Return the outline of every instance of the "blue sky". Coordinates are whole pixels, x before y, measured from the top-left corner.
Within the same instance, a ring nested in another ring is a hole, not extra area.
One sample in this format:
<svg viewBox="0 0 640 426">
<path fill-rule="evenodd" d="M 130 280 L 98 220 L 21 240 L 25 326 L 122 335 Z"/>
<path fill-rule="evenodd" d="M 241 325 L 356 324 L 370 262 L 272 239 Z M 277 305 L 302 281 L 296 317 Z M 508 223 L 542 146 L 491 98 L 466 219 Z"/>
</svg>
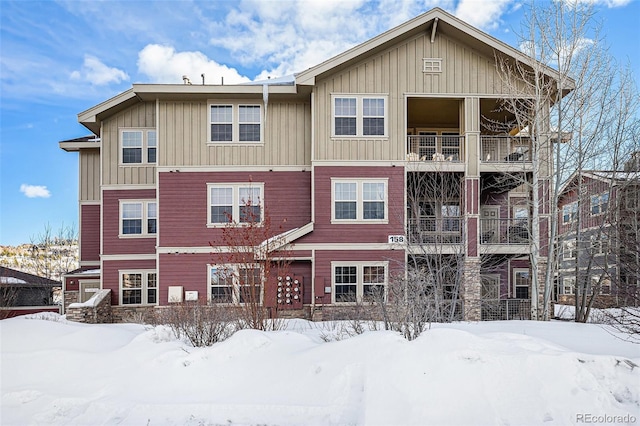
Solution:
<svg viewBox="0 0 640 426">
<path fill-rule="evenodd" d="M 219 83 L 223 76 L 226 84 L 286 75 L 301 71 L 434 7 L 439 6 L 512 46 L 518 45 L 517 35 L 525 8 L 523 1 L 513 0 L 295 0 L 187 1 L 0 1 L 0 245 L 27 243 L 49 224 L 54 230 L 78 223 L 78 178 L 77 155 L 59 149 L 58 141 L 88 135 L 88 131 L 77 123 L 77 114 L 129 88 L 134 83 L 182 83 L 182 75 L 189 75 L 194 82 L 200 82 L 200 74 L 205 73 L 207 83 Z M 593 2 L 611 53 L 620 63 L 631 63 L 636 81 L 640 81 L 640 0 L 577 0 Z"/>
</svg>

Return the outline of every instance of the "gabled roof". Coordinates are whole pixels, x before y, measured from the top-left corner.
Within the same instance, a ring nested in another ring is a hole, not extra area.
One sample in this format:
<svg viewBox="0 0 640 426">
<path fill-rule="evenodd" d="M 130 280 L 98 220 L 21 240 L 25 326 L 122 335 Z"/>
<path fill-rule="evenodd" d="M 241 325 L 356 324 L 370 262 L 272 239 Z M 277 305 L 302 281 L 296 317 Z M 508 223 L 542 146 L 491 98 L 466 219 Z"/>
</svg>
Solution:
<svg viewBox="0 0 640 426">
<path fill-rule="evenodd" d="M 640 172 L 635 171 L 629 172 L 605 170 L 582 170 L 582 176 L 588 179 L 596 180 L 608 183 L 613 179 L 613 186 L 620 182 L 635 181 L 640 181 Z M 568 191 L 569 187 L 576 182 L 579 172 L 575 171 L 562 185 L 559 194 L 563 194 Z"/>
<path fill-rule="evenodd" d="M 5 267 L 0 266 L 0 284 L 9 285 L 19 285 L 28 286 L 32 285 L 45 286 L 59 286 L 62 284 L 58 281 L 28 273 Z"/>
<path fill-rule="evenodd" d="M 322 63 L 296 75 L 296 84 L 303 85 L 314 85 L 317 78 L 350 65 L 373 53 L 384 50 L 394 44 L 423 32 L 428 33 L 433 38 L 439 33 L 444 34 L 463 41 L 473 49 L 492 58 L 496 51 L 518 60 L 527 62 L 531 60 L 527 55 L 452 15 L 439 8 L 435 8 L 346 51 Z M 559 76 L 557 71 L 547 66 L 542 66 L 546 74 L 556 80 Z"/>
<path fill-rule="evenodd" d="M 94 135 L 89 135 L 82 137 L 60 141 L 59 144 L 60 148 L 68 152 L 73 152 L 88 148 L 97 148 L 99 149 L 101 145 L 100 140 L 101 139 Z"/>
</svg>

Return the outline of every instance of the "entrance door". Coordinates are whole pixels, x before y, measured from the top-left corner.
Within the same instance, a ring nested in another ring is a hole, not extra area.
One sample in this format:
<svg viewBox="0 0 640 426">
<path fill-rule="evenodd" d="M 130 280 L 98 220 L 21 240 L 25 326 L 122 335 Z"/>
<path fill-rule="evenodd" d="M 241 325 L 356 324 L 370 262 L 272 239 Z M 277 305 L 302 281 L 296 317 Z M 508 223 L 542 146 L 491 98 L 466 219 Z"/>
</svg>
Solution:
<svg viewBox="0 0 640 426">
<path fill-rule="evenodd" d="M 500 206 L 481 206 L 480 213 L 481 213 L 480 240 L 481 244 L 496 243 L 499 241 L 500 217 Z"/>
<path fill-rule="evenodd" d="M 94 294 L 100 290 L 100 280 L 81 280 L 79 283 L 80 294 L 79 297 L 80 298 L 79 302 L 85 302 L 91 298 Z"/>
</svg>

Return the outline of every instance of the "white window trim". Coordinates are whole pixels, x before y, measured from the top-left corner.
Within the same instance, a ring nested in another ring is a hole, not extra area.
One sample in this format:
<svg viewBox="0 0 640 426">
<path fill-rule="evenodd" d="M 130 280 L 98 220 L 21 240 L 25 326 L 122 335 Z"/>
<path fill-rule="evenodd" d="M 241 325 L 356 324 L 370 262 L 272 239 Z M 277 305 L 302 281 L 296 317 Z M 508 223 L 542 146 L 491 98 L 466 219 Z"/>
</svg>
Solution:
<svg viewBox="0 0 640 426">
<path fill-rule="evenodd" d="M 248 182 L 240 183 L 236 182 L 234 183 L 207 183 L 207 227 L 212 228 L 216 228 L 225 227 L 234 224 L 238 226 L 246 226 L 246 224 L 239 222 L 240 216 L 240 205 L 239 188 L 258 188 L 260 191 L 259 208 L 260 206 L 260 216 L 261 220 L 258 225 L 264 224 L 264 183 L 260 182 Z M 215 222 L 211 222 L 211 188 L 232 188 L 233 193 L 232 210 L 232 222 Z"/>
<path fill-rule="evenodd" d="M 441 73 L 442 71 L 442 58 L 423 58 L 423 73 Z"/>
<path fill-rule="evenodd" d="M 389 139 L 389 98 L 388 94 L 346 94 L 336 93 L 331 95 L 331 137 L 337 139 Z M 356 99 L 356 135 L 336 135 L 335 124 L 335 98 L 345 98 Z M 363 135 L 363 121 L 364 117 L 363 110 L 363 99 L 384 99 L 384 135 Z"/>
<path fill-rule="evenodd" d="M 562 242 L 562 260 L 567 260 L 576 259 L 578 250 L 577 244 L 575 239 L 571 240 L 566 240 Z M 568 246 L 573 245 L 573 249 L 572 249 Z"/>
<path fill-rule="evenodd" d="M 119 304 L 122 306 L 133 306 L 154 305 L 158 305 L 159 297 L 159 290 L 158 275 L 157 270 L 153 269 L 127 269 L 118 271 L 119 277 Z M 141 286 L 142 298 L 141 296 L 142 303 L 138 304 L 123 304 L 123 274 L 141 274 L 142 276 L 142 288 Z M 148 284 L 148 280 L 149 274 L 156 274 L 156 303 L 148 303 L 148 295 L 147 290 L 149 289 Z"/>
<path fill-rule="evenodd" d="M 264 107 L 262 102 L 244 102 L 217 100 L 207 102 L 207 145 L 214 146 L 237 144 L 244 146 L 257 145 L 264 145 L 264 130 L 265 124 Z M 232 141 L 211 141 L 211 125 L 213 124 L 211 120 L 211 106 L 232 106 Z M 256 106 L 260 108 L 260 141 L 239 141 L 239 128 L 240 123 L 239 118 L 241 106 Z"/>
<path fill-rule="evenodd" d="M 155 128 L 120 128 L 119 131 L 119 166 L 125 167 L 147 165 L 156 165 L 158 157 L 158 134 Z M 126 132 L 142 132 L 142 148 L 141 163 L 125 163 L 123 157 L 123 134 Z M 155 132 L 156 136 L 156 162 L 148 162 L 148 134 L 151 132 Z"/>
<path fill-rule="evenodd" d="M 568 224 L 573 222 L 577 220 L 578 209 L 578 205 L 577 202 L 573 202 L 567 204 L 563 206 L 562 211 L 562 223 L 564 224 Z M 567 221 L 565 218 L 565 208 L 569 209 L 569 218 Z"/>
<path fill-rule="evenodd" d="M 512 296 L 515 298 L 517 294 L 516 289 L 518 287 L 516 278 L 518 274 L 518 273 L 523 272 L 529 273 L 529 277 L 530 281 L 528 285 L 528 289 L 529 297 L 531 297 L 531 271 L 527 268 L 513 268 L 513 279 L 512 292 L 513 290 Z M 523 287 L 525 286 L 520 286 Z"/>
<path fill-rule="evenodd" d="M 119 199 L 119 238 L 157 238 L 159 224 L 158 215 L 158 204 L 156 199 Z M 135 204 L 140 202 L 142 205 L 142 229 L 140 234 L 123 234 L 123 204 Z M 148 205 L 152 203 L 156 203 L 156 233 L 147 233 L 148 219 Z"/>
<path fill-rule="evenodd" d="M 563 277 L 562 278 L 562 294 L 565 295 L 575 295 L 576 277 L 570 276 L 565 276 Z M 569 291 L 567 293 L 567 287 L 569 287 Z"/>
<path fill-rule="evenodd" d="M 609 197 L 609 192 L 599 194 L 590 196 L 590 212 L 592 216 L 597 216 L 601 215 L 605 213 L 605 209 L 603 209 L 603 200 L 606 196 L 606 204 L 608 209 Z M 594 207 L 597 207 L 598 211 L 594 213 Z M 594 202 L 595 199 L 595 204 Z"/>
<path fill-rule="evenodd" d="M 388 261 L 331 261 L 331 288 L 332 292 L 331 295 L 332 303 L 336 303 L 340 305 L 352 305 L 363 301 L 364 289 L 364 267 L 370 266 L 375 267 L 381 266 L 385 268 L 385 278 L 382 284 L 385 290 L 385 297 L 386 299 L 389 277 L 389 272 Z M 340 266 L 356 267 L 356 298 L 357 302 L 344 302 L 336 301 L 335 280 L 335 268 Z"/>
<path fill-rule="evenodd" d="M 265 280 L 263 272 L 259 264 L 235 264 L 224 263 L 220 264 L 207 264 L 207 301 L 211 303 L 211 279 L 212 269 L 228 269 L 233 271 L 232 298 L 232 302 L 228 303 L 222 302 L 215 304 L 222 306 L 232 306 L 230 305 L 242 306 L 246 303 L 240 303 L 240 284 L 238 278 L 240 269 L 246 269 L 250 268 L 255 269 L 260 269 L 260 305 L 264 304 L 264 288 Z"/>
<path fill-rule="evenodd" d="M 388 182 L 388 178 L 331 178 L 331 224 L 352 224 L 356 223 L 365 224 L 388 224 L 389 220 L 388 205 L 388 195 L 389 189 Z M 336 219 L 335 204 L 335 183 L 356 183 L 356 219 Z M 363 219 L 363 208 L 364 204 L 363 195 L 363 183 L 384 183 L 384 200 L 380 200 L 384 202 L 384 219 Z"/>
</svg>

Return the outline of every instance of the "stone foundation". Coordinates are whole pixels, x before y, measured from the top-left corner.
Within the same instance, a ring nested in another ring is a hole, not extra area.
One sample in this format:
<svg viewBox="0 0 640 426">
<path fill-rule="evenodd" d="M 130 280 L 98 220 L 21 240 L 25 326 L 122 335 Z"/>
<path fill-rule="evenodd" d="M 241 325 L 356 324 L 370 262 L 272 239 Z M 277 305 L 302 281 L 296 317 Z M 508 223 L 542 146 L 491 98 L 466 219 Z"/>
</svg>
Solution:
<svg viewBox="0 0 640 426">
<path fill-rule="evenodd" d="M 100 290 L 86 302 L 82 303 L 73 303 L 68 305 L 66 312 L 66 316 L 67 320 L 77 322 L 94 324 L 99 323 L 109 323 L 113 322 L 112 318 L 111 301 L 111 290 Z"/>
</svg>

